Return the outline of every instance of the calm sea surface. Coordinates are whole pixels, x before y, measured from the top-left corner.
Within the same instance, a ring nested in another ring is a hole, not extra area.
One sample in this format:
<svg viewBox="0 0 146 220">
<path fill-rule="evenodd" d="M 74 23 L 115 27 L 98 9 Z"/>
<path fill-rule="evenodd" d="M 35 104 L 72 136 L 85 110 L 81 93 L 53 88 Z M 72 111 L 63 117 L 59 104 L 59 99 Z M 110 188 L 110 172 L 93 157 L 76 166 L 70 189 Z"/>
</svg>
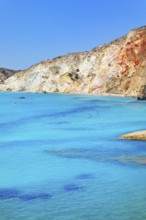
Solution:
<svg viewBox="0 0 146 220">
<path fill-rule="evenodd" d="M 142 102 L 127 98 L 72 95 L 17 93 L 0 93 L 0 220 L 146 220 L 146 142 L 142 141 L 117 140 L 119 136 L 126 133 L 138 130 L 146 129 L 146 101 Z M 26 99 L 20 98 L 22 95 Z"/>
</svg>

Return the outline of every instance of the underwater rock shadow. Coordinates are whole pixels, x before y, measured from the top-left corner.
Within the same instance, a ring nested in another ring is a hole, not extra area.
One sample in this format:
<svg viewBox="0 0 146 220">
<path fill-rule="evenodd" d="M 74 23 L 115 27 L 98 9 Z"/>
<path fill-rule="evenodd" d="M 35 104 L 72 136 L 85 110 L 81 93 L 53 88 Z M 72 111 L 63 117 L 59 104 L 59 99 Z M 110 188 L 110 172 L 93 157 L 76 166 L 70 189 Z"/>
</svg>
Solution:
<svg viewBox="0 0 146 220">
<path fill-rule="evenodd" d="M 133 165 L 133 167 L 137 165 L 146 166 L 146 155 L 139 155 L 131 154 L 129 153 L 125 155 L 124 152 L 119 154 L 112 154 L 108 152 L 110 152 L 109 150 L 106 154 L 103 150 L 103 152 L 100 152 L 92 149 L 48 149 L 50 150 L 45 150 L 45 152 L 58 157 L 73 159 L 79 159 L 88 160 L 96 162 L 105 162 L 122 165 L 128 165 L 132 167 Z M 90 177 L 90 175 L 84 176 L 84 175 L 82 176 L 78 176 L 78 178 L 86 178 Z"/>
<path fill-rule="evenodd" d="M 16 198 L 20 195 L 20 191 L 12 188 L 13 189 L 2 188 L 4 189 L 0 189 L 0 198 L 1 200 L 5 199 L 9 199 Z"/>
<path fill-rule="evenodd" d="M 19 199 L 23 201 L 30 201 L 35 200 L 42 199 L 45 200 L 43 199 L 47 200 L 52 198 L 54 196 L 51 194 L 46 194 L 48 193 L 44 194 L 46 193 L 42 193 L 38 194 L 26 194 L 18 196 Z"/>
<path fill-rule="evenodd" d="M 112 159 L 116 162 L 118 162 L 122 164 L 127 164 L 136 165 L 140 165 L 145 167 L 146 165 L 146 155 L 132 155 L 128 156 L 122 156 L 115 158 Z"/>
<path fill-rule="evenodd" d="M 82 186 L 75 184 L 67 184 L 65 185 L 64 185 L 63 189 L 68 192 L 71 192 L 83 190 L 83 186 Z"/>
<path fill-rule="evenodd" d="M 13 120 L 9 122 L 0 123 L 0 132 L 3 132 L 11 130 L 11 128 L 22 126 L 22 125 L 31 123 L 35 121 L 42 120 L 40 119 L 59 118 L 63 118 L 72 115 L 80 113 L 79 114 L 86 112 L 95 113 L 97 114 L 101 112 L 99 111 L 100 107 L 90 105 L 92 106 L 86 106 L 75 108 L 73 108 L 69 110 L 46 114 L 46 113 L 39 115 L 31 116 L 19 119 Z M 105 107 L 100 108 L 102 109 Z"/>
<path fill-rule="evenodd" d="M 22 201 L 29 201 L 41 199 L 44 200 L 52 198 L 53 196 L 52 194 L 44 193 L 40 193 L 36 194 L 38 193 L 26 194 L 22 194 L 19 190 L 15 189 L 11 188 L 13 189 L 7 188 L 9 189 L 5 188 L 1 188 L 3 189 L 0 189 L 0 200 L 16 199 L 20 199 Z"/>
<path fill-rule="evenodd" d="M 85 180 L 90 179 L 94 179 L 96 177 L 91 173 L 83 173 L 78 175 L 77 174 L 76 179 Z"/>
</svg>

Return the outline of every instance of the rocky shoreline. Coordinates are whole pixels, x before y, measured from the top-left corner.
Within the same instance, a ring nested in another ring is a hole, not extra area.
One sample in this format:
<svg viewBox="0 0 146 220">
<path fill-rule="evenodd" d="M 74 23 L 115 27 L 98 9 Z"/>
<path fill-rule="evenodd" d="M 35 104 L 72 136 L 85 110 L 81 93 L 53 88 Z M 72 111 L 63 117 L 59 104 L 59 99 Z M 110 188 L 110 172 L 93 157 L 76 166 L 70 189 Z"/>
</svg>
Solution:
<svg viewBox="0 0 146 220">
<path fill-rule="evenodd" d="M 51 60 L 46 60 L 32 66 L 26 70 L 14 73 L 13 75 L 3 80 L 0 86 L 0 91 L 33 92 L 56 93 L 88 94 L 97 95 L 108 95 L 112 94 L 119 96 L 135 97 L 143 101 L 146 97 L 146 26 L 140 28 L 132 30 L 126 35 L 107 44 L 101 45 L 95 48 L 90 51 L 77 53 L 73 53 L 58 57 Z"/>
<path fill-rule="evenodd" d="M 113 41 L 108 44 L 101 45 L 89 51 L 77 53 L 73 53 L 57 57 L 51 60 L 46 60 L 34 65 L 23 71 L 16 71 L 0 68 L 0 91 L 24 92 L 61 93 L 93 95 L 128 97 L 138 98 L 136 100 L 146 100 L 146 25 L 137 29 L 132 30 L 126 35 Z M 119 138 L 123 139 L 146 140 L 146 131 L 140 131 L 124 135 Z"/>
</svg>

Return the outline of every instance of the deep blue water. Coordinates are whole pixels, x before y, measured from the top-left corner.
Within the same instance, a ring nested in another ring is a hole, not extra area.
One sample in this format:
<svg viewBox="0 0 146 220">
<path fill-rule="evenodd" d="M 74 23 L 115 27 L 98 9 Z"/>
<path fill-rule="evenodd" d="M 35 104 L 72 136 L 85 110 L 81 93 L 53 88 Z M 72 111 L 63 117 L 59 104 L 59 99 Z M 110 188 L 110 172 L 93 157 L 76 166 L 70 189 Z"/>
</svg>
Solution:
<svg viewBox="0 0 146 220">
<path fill-rule="evenodd" d="M 141 102 L 134 99 L 126 98 L 71 95 L 47 94 L 15 93 L 0 93 L 0 220 L 110 220 L 146 220 L 146 142 L 142 141 L 137 141 L 119 140 L 118 137 L 123 134 L 138 130 L 146 129 L 146 101 Z M 26 99 L 19 99 L 22 95 Z"/>
</svg>

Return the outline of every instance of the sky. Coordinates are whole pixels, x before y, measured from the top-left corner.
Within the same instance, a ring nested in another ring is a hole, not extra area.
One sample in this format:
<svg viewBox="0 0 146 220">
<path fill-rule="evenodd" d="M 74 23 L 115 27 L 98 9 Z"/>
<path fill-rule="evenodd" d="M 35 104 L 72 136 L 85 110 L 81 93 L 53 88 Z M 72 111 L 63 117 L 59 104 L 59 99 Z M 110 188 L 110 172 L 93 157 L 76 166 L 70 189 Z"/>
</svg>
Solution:
<svg viewBox="0 0 146 220">
<path fill-rule="evenodd" d="M 3 67 L 13 69 L 25 69 L 34 64 L 47 59 L 73 52 L 87 51 L 101 44 L 107 43 L 115 39 L 128 33 L 132 29 L 146 25 L 146 0 L 0 0 L 0 67 Z"/>
</svg>

